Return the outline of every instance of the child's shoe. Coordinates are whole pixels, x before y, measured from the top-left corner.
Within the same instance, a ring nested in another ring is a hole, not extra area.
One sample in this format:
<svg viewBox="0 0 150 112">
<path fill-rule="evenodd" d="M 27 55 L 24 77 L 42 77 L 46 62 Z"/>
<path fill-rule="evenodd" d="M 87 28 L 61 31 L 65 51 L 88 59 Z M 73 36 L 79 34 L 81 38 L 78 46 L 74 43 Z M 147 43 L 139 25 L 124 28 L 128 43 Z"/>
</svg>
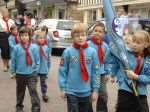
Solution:
<svg viewBox="0 0 150 112">
<path fill-rule="evenodd" d="M 10 72 L 10 77 L 11 79 L 15 79 L 16 75 L 15 74 L 11 74 Z"/>
<path fill-rule="evenodd" d="M 46 95 L 45 94 L 42 98 L 45 103 L 47 103 L 49 101 L 49 97 Z"/>
</svg>

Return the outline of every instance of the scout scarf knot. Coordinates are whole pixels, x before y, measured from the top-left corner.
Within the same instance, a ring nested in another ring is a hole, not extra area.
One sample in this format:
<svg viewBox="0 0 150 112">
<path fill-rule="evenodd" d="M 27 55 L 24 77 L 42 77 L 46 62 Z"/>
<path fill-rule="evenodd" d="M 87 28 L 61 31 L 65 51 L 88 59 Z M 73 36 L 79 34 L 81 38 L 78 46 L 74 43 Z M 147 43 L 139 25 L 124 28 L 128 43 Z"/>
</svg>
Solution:
<svg viewBox="0 0 150 112">
<path fill-rule="evenodd" d="M 100 41 L 98 40 L 94 37 L 91 38 L 91 39 L 94 44 L 97 45 L 98 51 L 98 53 L 99 63 L 102 64 L 104 63 L 104 53 L 102 47 L 103 41 L 101 39 Z"/>
<path fill-rule="evenodd" d="M 47 41 L 45 39 L 44 41 L 40 41 L 37 43 L 40 47 L 40 56 L 41 58 L 44 57 L 44 59 L 48 60 L 48 59 L 42 47 L 45 45 L 47 45 Z"/>
<path fill-rule="evenodd" d="M 28 65 L 32 65 L 32 60 L 31 56 L 29 52 L 30 43 L 21 43 L 21 44 L 25 51 L 26 64 Z"/>
<path fill-rule="evenodd" d="M 143 62 L 142 64 L 143 56 L 144 55 L 139 55 L 137 56 L 136 57 L 136 66 L 134 70 L 134 74 L 135 72 L 138 76 L 140 74 L 142 67 Z"/>
<path fill-rule="evenodd" d="M 83 49 L 87 48 L 88 46 L 88 44 L 86 43 L 82 45 L 80 45 L 75 43 L 74 42 L 73 47 L 79 50 L 80 63 L 80 67 L 81 75 L 83 81 L 88 81 L 88 74 L 85 63 L 85 59 Z"/>
</svg>

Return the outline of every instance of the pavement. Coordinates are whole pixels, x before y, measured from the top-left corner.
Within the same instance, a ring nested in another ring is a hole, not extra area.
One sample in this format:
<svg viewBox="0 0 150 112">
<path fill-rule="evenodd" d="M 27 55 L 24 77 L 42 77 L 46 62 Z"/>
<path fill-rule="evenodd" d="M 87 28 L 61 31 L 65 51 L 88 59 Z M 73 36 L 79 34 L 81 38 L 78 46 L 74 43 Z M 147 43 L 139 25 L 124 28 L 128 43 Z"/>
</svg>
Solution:
<svg viewBox="0 0 150 112">
<path fill-rule="evenodd" d="M 52 59 L 52 65 L 49 74 L 47 82 L 48 84 L 48 95 L 50 98 L 49 102 L 48 103 L 44 103 L 41 99 L 41 112 L 67 112 L 66 101 L 60 98 L 60 95 L 58 87 L 57 80 L 58 68 L 60 60 L 60 57 L 53 56 Z M 11 75 L 7 72 L 3 72 L 1 68 L 2 68 L 2 63 L 0 60 L 0 112 L 15 112 L 16 98 L 16 84 L 15 79 L 11 79 L 10 76 Z M 113 83 L 108 82 L 108 89 L 109 103 L 108 101 L 109 112 L 115 112 L 115 108 L 117 92 L 117 88 L 116 84 L 111 84 Z M 31 108 L 30 97 L 28 90 L 26 88 L 26 95 L 24 101 L 24 111 L 27 112 L 31 112 Z M 38 85 L 38 89 L 40 98 L 41 98 L 41 96 L 39 84 Z M 149 105 L 150 103 L 150 92 L 148 93 Z M 92 105 L 95 106 L 95 105 L 96 104 Z M 149 89 L 150 90 L 150 86 Z"/>
</svg>

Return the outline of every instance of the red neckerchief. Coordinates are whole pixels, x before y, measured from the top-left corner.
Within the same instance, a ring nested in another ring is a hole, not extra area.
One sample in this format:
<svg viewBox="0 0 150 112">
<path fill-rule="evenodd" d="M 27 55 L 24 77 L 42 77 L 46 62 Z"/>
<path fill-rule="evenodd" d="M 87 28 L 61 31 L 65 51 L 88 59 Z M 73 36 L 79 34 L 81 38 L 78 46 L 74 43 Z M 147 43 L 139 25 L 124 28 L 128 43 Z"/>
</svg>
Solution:
<svg viewBox="0 0 150 112">
<path fill-rule="evenodd" d="M 28 65 L 32 65 L 32 60 L 31 56 L 29 52 L 30 43 L 21 43 L 21 44 L 25 51 L 26 64 Z"/>
<path fill-rule="evenodd" d="M 136 68 L 135 66 L 134 73 L 136 73 L 138 76 L 140 74 L 142 67 L 142 65 L 143 55 L 135 55 L 136 59 Z"/>
<path fill-rule="evenodd" d="M 12 34 L 15 38 L 15 41 L 17 45 L 20 41 L 19 38 L 17 34 L 12 33 Z"/>
<path fill-rule="evenodd" d="M 96 46 L 97 44 L 98 52 L 99 63 L 102 64 L 104 63 L 104 53 L 102 47 L 103 41 L 100 40 L 99 42 L 95 37 L 92 37 L 91 40 Z"/>
<path fill-rule="evenodd" d="M 88 44 L 86 43 L 82 45 L 80 45 L 75 43 L 74 42 L 73 47 L 79 50 L 80 62 L 80 66 L 81 76 L 83 81 L 88 81 L 88 74 L 85 63 L 85 59 L 83 49 L 87 48 L 88 46 Z"/>
<path fill-rule="evenodd" d="M 3 19 L 5 23 L 7 28 L 7 32 L 11 31 L 9 29 L 9 23 L 8 25 L 9 18 L 7 17 L 3 17 Z"/>
<path fill-rule="evenodd" d="M 41 58 L 44 57 L 47 61 L 48 59 L 42 47 L 45 45 L 47 45 L 47 41 L 45 40 L 46 41 L 41 41 L 37 43 L 40 47 L 40 56 Z"/>
</svg>

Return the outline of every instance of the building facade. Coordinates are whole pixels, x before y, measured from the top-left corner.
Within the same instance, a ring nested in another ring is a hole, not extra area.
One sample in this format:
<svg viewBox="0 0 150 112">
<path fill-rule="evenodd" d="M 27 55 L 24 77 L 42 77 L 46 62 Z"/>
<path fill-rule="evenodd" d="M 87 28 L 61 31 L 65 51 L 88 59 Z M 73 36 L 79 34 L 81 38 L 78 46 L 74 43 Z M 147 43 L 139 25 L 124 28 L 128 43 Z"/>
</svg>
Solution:
<svg viewBox="0 0 150 112">
<path fill-rule="evenodd" d="M 83 21 L 85 24 L 89 24 L 95 21 L 96 20 L 104 17 L 103 10 L 102 1 L 104 0 L 81 0 L 77 1 L 79 2 L 78 6 L 78 10 L 83 11 Z M 116 9 L 121 6 L 123 6 L 127 13 L 129 12 L 127 11 L 131 11 L 144 18 L 150 18 L 150 0 L 112 0 L 113 6 L 115 6 Z"/>
<path fill-rule="evenodd" d="M 15 5 L 16 1 L 17 0 L 9 0 L 9 2 L 7 4 L 3 1 L 5 0 L 0 0 L 0 9 L 5 9 L 6 7 L 9 11 L 12 18 L 15 18 L 13 17 L 17 14 L 16 3 Z"/>
<path fill-rule="evenodd" d="M 39 18 L 48 18 L 63 19 L 70 19 L 81 20 L 83 18 L 81 12 L 77 10 L 77 3 L 76 6 L 73 5 L 69 3 L 69 5 L 67 1 L 68 1 L 70 0 L 64 1 L 66 0 L 30 0 L 30 2 L 25 2 L 27 10 L 31 12 L 35 12 L 37 13 L 35 15 Z M 27 0 L 23 0 L 25 1 Z"/>
</svg>

